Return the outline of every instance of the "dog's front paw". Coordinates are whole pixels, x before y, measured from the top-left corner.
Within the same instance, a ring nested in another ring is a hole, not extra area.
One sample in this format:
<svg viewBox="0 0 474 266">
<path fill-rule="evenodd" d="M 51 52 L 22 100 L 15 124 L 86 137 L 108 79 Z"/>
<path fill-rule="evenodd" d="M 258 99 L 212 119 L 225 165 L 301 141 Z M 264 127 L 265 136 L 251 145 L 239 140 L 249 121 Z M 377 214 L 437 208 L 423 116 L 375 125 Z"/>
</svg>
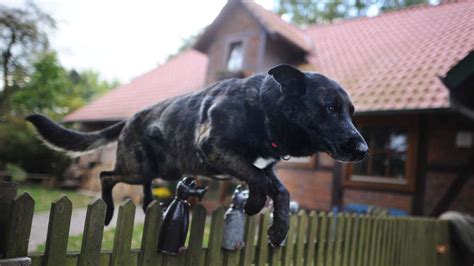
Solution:
<svg viewBox="0 0 474 266">
<path fill-rule="evenodd" d="M 254 215 L 258 213 L 262 210 L 265 205 L 266 201 L 266 195 L 263 193 L 255 192 L 249 194 L 249 198 L 246 201 L 244 208 L 246 214 L 250 216 Z"/>
<path fill-rule="evenodd" d="M 283 242 L 287 235 L 289 227 L 288 222 L 280 219 L 275 219 L 273 223 L 269 229 L 268 230 L 269 241 L 272 247 L 276 247 L 280 246 L 282 242 Z"/>
</svg>

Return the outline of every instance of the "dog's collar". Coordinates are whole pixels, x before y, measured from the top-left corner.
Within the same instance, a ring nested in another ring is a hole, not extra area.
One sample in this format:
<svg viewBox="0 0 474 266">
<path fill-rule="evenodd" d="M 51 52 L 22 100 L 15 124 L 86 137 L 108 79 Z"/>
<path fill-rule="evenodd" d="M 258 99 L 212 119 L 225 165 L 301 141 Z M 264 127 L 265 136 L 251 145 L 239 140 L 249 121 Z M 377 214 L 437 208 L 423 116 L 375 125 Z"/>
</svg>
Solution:
<svg viewBox="0 0 474 266">
<path fill-rule="evenodd" d="M 288 155 L 286 157 L 281 151 L 281 145 L 280 143 L 273 132 L 271 128 L 271 122 L 269 117 L 265 114 L 264 115 L 264 127 L 265 125 L 266 134 L 270 142 L 271 151 L 276 154 L 276 156 L 283 160 L 287 161 L 292 157 Z"/>
<path fill-rule="evenodd" d="M 268 141 L 269 139 L 269 144 L 264 144 L 269 146 L 270 153 L 274 156 L 286 161 L 292 158 L 288 155 L 284 155 L 281 148 L 282 146 L 273 130 L 272 129 L 271 124 L 271 120 L 270 118 L 265 111 L 265 110 L 262 105 L 262 91 L 260 88 L 259 95 L 259 104 L 260 108 L 264 115 L 264 123 L 265 131 Z"/>
</svg>

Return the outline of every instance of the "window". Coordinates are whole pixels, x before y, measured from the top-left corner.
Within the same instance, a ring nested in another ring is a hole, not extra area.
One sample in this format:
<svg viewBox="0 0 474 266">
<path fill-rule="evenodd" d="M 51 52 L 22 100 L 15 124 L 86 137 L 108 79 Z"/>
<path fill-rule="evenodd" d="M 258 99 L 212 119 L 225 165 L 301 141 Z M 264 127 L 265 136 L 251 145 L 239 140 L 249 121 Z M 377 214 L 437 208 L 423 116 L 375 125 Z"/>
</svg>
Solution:
<svg viewBox="0 0 474 266">
<path fill-rule="evenodd" d="M 386 119 L 382 120 L 367 120 L 360 122 L 358 128 L 360 132 L 364 137 L 369 147 L 369 154 L 366 159 L 359 163 L 349 165 L 346 170 L 345 185 L 372 188 L 410 190 L 414 189 L 414 176 L 416 156 L 416 124 L 409 119 L 401 119 L 394 122 Z"/>
<path fill-rule="evenodd" d="M 243 64 L 243 47 L 242 42 L 238 41 L 240 42 L 234 42 L 230 44 L 229 54 L 227 62 L 227 70 L 231 72 L 239 71 L 242 70 Z"/>
</svg>

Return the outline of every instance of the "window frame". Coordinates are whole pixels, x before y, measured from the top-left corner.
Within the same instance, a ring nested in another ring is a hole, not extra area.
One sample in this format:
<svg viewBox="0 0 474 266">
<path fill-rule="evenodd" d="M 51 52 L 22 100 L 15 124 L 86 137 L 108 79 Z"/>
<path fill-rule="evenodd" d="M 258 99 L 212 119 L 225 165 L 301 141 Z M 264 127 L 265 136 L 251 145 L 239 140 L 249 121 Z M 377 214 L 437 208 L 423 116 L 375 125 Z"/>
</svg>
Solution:
<svg viewBox="0 0 474 266">
<path fill-rule="evenodd" d="M 228 45 L 225 63 L 225 70 L 232 73 L 235 72 L 243 71 L 244 67 L 245 51 L 244 46 L 244 42 L 241 40 L 234 40 L 236 41 L 229 42 Z M 236 48 L 237 46 L 241 46 L 239 47 L 241 50 L 241 59 L 240 66 L 238 69 L 232 70 L 229 69 L 229 62 L 230 62 L 233 50 L 234 49 L 232 49 L 235 44 Z"/>
<path fill-rule="evenodd" d="M 223 51 L 224 53 L 220 55 L 221 57 L 220 61 L 222 65 L 221 66 L 221 71 L 225 71 L 228 72 L 228 71 L 227 66 L 228 60 L 230 56 L 231 48 L 232 44 L 240 42 L 242 45 L 242 65 L 241 70 L 235 72 L 244 72 L 246 67 L 247 61 L 246 54 L 247 56 L 247 49 L 249 38 L 250 37 L 246 34 L 231 34 L 226 36 L 225 35 L 223 42 Z M 233 72 L 229 72 L 230 73 L 235 73 Z"/>
<path fill-rule="evenodd" d="M 343 181 L 343 186 L 349 188 L 357 188 L 383 190 L 387 190 L 407 192 L 414 192 L 415 188 L 418 146 L 418 120 L 414 117 L 398 116 L 396 117 L 376 117 L 358 117 L 354 118 L 354 122 L 358 126 L 397 128 L 405 128 L 407 131 L 408 146 L 407 151 L 407 158 L 405 168 L 405 182 L 401 182 L 398 180 L 394 180 L 389 177 L 379 176 L 352 175 L 352 169 L 353 167 L 351 163 L 347 164 L 344 168 Z"/>
</svg>

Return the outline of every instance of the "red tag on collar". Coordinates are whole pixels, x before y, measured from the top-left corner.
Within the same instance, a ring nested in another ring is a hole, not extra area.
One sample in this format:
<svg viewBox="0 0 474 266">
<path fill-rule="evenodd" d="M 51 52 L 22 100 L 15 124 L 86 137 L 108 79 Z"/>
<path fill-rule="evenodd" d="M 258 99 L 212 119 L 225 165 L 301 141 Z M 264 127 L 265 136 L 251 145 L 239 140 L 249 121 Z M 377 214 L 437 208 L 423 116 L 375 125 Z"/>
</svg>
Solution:
<svg viewBox="0 0 474 266">
<path fill-rule="evenodd" d="M 274 142 L 272 142 L 271 145 L 273 148 L 278 148 L 278 144 Z"/>
</svg>

